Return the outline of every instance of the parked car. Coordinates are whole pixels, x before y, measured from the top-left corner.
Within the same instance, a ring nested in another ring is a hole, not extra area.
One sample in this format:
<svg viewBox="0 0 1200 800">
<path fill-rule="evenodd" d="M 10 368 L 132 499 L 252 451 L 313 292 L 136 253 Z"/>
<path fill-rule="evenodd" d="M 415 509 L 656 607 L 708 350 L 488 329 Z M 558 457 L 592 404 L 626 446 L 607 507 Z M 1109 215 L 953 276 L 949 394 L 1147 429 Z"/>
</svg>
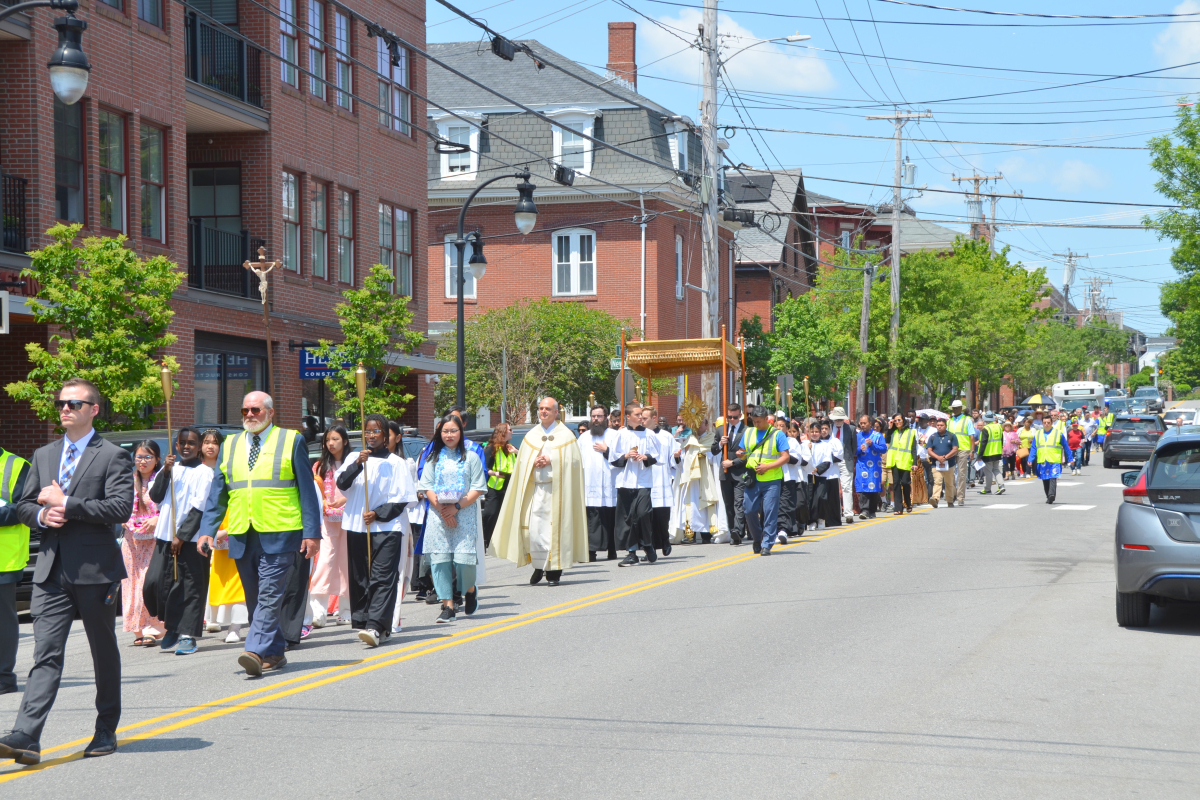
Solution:
<svg viewBox="0 0 1200 800">
<path fill-rule="evenodd" d="M 1132 398 L 1135 403 L 1139 401 L 1145 401 L 1149 410 L 1155 413 L 1159 413 L 1163 410 L 1165 399 L 1158 389 L 1152 386 L 1145 386 L 1137 389 Z"/>
<path fill-rule="evenodd" d="M 534 426 L 532 424 L 512 425 L 512 431 L 511 444 L 515 447 L 519 449 L 522 441 L 525 436 Z M 475 441 L 485 446 L 493 434 L 494 428 L 485 429 L 471 430 L 466 432 L 466 437 L 470 440 Z"/>
<path fill-rule="evenodd" d="M 402 445 L 405 457 L 417 460 L 429 440 L 417 433 L 416 429 L 406 427 L 402 429 L 403 435 Z M 321 432 L 313 441 L 309 442 L 308 449 L 310 460 L 314 461 L 318 458 L 321 448 L 321 441 L 325 433 Z M 362 448 L 361 430 L 348 431 L 350 438 L 349 446 L 352 452 Z"/>
<path fill-rule="evenodd" d="M 1115 532 L 1116 610 L 1117 623 L 1125 628 L 1149 625 L 1151 605 L 1200 601 L 1200 522 L 1192 517 L 1200 508 L 1200 431 L 1186 429 L 1174 435 L 1162 437 L 1147 464 L 1139 471 L 1126 472 L 1122 476 L 1124 502 L 1119 509 Z"/>
<path fill-rule="evenodd" d="M 1158 415 L 1141 415 L 1118 415 L 1105 438 L 1103 450 L 1103 466 L 1108 469 L 1118 466 L 1121 461 L 1148 461 L 1166 428 L 1164 422 Z"/>
</svg>

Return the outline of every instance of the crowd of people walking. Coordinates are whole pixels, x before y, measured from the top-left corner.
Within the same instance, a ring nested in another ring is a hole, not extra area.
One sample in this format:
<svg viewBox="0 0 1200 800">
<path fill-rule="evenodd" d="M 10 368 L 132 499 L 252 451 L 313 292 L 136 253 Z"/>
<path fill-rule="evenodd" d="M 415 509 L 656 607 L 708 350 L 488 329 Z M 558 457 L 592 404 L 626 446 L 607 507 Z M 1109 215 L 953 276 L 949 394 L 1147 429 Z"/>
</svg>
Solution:
<svg viewBox="0 0 1200 800">
<path fill-rule="evenodd" d="M 225 632 L 224 643 L 245 642 L 237 661 L 249 677 L 280 671 L 288 653 L 319 627 L 349 625 L 367 647 L 378 647 L 403 630 L 400 601 L 411 591 L 417 601 L 440 606 L 440 625 L 475 613 L 486 578 L 486 553 L 532 569 L 529 584 L 558 585 L 572 565 L 607 558 L 627 567 L 656 563 L 682 544 L 748 544 L 762 557 L 793 537 L 930 505 L 961 506 L 976 485 L 980 495 L 1004 495 L 1007 481 L 1037 475 L 1051 504 L 1064 467 L 1079 472 L 1113 420 L 1096 410 L 1067 418 L 1055 409 L 1022 417 L 967 410 L 955 399 L 948 414 L 932 409 L 851 420 L 841 406 L 803 419 L 731 403 L 722 417 L 667 425 L 654 407 L 631 403 L 615 411 L 597 405 L 577 432 L 564 425 L 554 397 L 538 402 L 538 421 L 515 446 L 512 426 L 500 423 L 485 446 L 470 439 L 459 408 L 442 417 L 418 459 L 406 457 L 401 426 L 379 414 L 366 415 L 358 452 L 345 427 L 330 427 L 314 460 L 301 433 L 274 425 L 274 399 L 260 391 L 243 398 L 243 431 L 227 436 L 214 429 L 181 428 L 166 454 L 149 438 L 127 451 L 94 434 L 101 398 L 92 383 L 76 378 L 64 383 L 55 401 L 65 435 L 25 459 L 0 450 L 0 535 L 0 571 L 0 694 L 16 690 L 17 617 L 13 589 L 28 558 L 29 528 L 41 536 L 33 593 L 34 661 L 14 730 L 0 740 L 0 755 L 28 765 L 40 761 L 40 734 L 60 684 L 66 638 L 74 616 L 83 619 L 96 674 L 98 718 L 88 757 L 114 753 L 120 710 L 120 654 L 110 606 L 120 595 L 122 626 L 131 646 L 155 647 L 182 657 L 196 653 L 203 634 Z"/>
</svg>

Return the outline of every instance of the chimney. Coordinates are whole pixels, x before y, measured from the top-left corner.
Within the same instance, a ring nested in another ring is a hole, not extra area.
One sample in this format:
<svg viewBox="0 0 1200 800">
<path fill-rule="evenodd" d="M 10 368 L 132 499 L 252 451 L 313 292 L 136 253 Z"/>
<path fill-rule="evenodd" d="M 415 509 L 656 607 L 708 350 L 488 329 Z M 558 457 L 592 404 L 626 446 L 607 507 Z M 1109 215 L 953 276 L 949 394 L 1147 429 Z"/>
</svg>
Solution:
<svg viewBox="0 0 1200 800">
<path fill-rule="evenodd" d="M 637 85 L 636 47 L 636 22 L 609 22 L 608 26 L 609 42 L 609 54 L 607 68 L 609 73 L 627 83 L 636 91 Z"/>
</svg>

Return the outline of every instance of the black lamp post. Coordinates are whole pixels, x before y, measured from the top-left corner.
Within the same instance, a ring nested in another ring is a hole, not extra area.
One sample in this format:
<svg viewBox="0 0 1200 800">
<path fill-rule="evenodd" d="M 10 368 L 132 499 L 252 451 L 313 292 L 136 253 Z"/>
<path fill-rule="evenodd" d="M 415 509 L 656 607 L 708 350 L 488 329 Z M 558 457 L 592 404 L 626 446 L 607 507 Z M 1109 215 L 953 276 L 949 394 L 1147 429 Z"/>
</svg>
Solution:
<svg viewBox="0 0 1200 800">
<path fill-rule="evenodd" d="M 497 176 L 482 183 L 472 191 L 461 208 L 458 220 L 457 236 L 455 243 L 457 254 L 457 293 L 456 404 L 465 411 L 465 315 L 464 294 L 465 288 L 464 257 L 467 240 L 464 235 L 465 215 L 470 205 L 481 190 L 494 182 L 514 177 L 522 181 L 516 185 L 520 197 L 514 209 L 514 221 L 521 235 L 528 235 L 535 227 L 538 213 L 532 195 L 536 187 L 529 182 L 530 172 L 524 171 L 515 174 Z M 469 262 L 476 280 L 482 278 L 486 271 L 487 262 L 483 254 L 482 236 L 476 231 L 471 234 L 472 254 Z"/>
<path fill-rule="evenodd" d="M 86 90 L 91 67 L 81 47 L 82 32 L 87 29 L 87 21 L 77 19 L 74 15 L 78 8 L 78 0 L 30 0 L 0 10 L 0 21 L 16 13 L 44 7 L 65 11 L 69 16 L 57 18 L 53 26 L 59 31 L 59 46 L 48 65 L 52 88 L 55 94 L 64 104 L 71 105 L 78 101 Z"/>
</svg>

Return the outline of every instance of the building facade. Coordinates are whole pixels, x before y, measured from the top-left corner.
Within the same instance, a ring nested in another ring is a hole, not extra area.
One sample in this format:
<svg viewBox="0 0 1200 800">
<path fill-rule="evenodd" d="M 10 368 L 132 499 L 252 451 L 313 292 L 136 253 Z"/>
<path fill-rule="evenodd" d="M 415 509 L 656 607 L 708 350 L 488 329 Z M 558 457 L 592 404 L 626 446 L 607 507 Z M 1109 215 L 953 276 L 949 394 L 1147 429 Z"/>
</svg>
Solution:
<svg viewBox="0 0 1200 800">
<path fill-rule="evenodd" d="M 636 30 L 633 23 L 609 23 L 609 75 L 599 75 L 534 41 L 523 41 L 534 57 L 519 52 L 511 63 L 475 42 L 430 45 L 432 54 L 468 76 L 496 89 L 503 98 L 431 63 L 429 75 L 429 124 L 447 144 L 430 143 L 428 151 L 429 211 L 426 233 L 431 277 L 427 290 L 429 336 L 436 339 L 453 331 L 457 308 L 457 223 L 459 209 L 471 192 L 487 179 L 529 168 L 539 215 L 536 227 L 528 236 L 518 236 L 513 217 L 517 179 L 504 179 L 482 190 L 466 215 L 465 231 L 482 234 L 488 266 L 486 276 L 477 282 L 467 272 L 464 299 L 467 316 L 529 298 L 594 305 L 641 330 L 647 339 L 702 338 L 703 288 L 699 206 L 700 136 L 692 122 L 636 92 Z M 733 265 L 732 226 L 719 229 L 720 276 L 713 288 L 721 302 L 718 324 L 727 323 Z M 653 398 L 673 421 L 679 392 Z M 554 179 L 556 166 L 575 170 L 573 185 L 564 185 Z M 642 157 L 644 162 L 589 141 L 589 136 Z M 698 376 L 689 376 L 691 394 L 698 394 Z M 470 151 L 451 153 L 453 144 L 468 145 Z M 545 115 L 550 121 L 535 116 L 521 105 Z"/>
<path fill-rule="evenodd" d="M 281 424 L 296 428 L 304 415 L 335 415 L 322 381 L 301 379 L 306 344 L 341 339 L 334 308 L 344 290 L 361 285 L 372 264 L 387 263 L 397 276 L 395 291 L 410 295 L 418 329 L 425 328 L 424 245 L 425 188 L 419 177 L 425 158 L 423 137 L 408 123 L 424 117 L 425 64 L 404 47 L 393 54 L 367 31 L 370 19 L 418 47 L 424 47 L 424 5 L 414 0 L 357 0 L 353 8 L 324 0 L 196 0 L 192 4 L 166 0 L 80 0 L 79 17 L 89 22 L 82 43 L 92 65 L 87 93 L 70 107 L 54 98 L 45 66 L 57 44 L 49 9 L 16 16 L 0 37 L 0 72 L 10 112 L 0 119 L 0 165 L 4 174 L 5 224 L 0 279 L 12 280 L 57 221 L 82 223 L 82 236 L 123 234 L 138 255 L 170 257 L 186 276 L 172 298 L 174 345 L 167 351 L 182 364 L 173 406 L 173 419 L 205 424 L 238 422 L 241 396 L 250 389 L 271 390 Z M 12 331 L 4 342 L 0 384 L 23 378 L 28 369 L 21 345 L 50 335 L 27 314 L 37 286 L 12 287 Z M 0 444 L 22 452 L 44 440 L 51 428 L 0 395 Z M 271 273 L 270 305 L 272 342 L 266 343 L 258 283 L 241 265 L 261 249 L 281 265 Z M 416 396 L 405 422 L 433 419 L 431 387 L 414 373 L 407 378 Z M 408 354 L 398 354 L 421 372 L 447 368 Z M 275 374 L 267 376 L 267 347 L 271 347 Z"/>
</svg>

